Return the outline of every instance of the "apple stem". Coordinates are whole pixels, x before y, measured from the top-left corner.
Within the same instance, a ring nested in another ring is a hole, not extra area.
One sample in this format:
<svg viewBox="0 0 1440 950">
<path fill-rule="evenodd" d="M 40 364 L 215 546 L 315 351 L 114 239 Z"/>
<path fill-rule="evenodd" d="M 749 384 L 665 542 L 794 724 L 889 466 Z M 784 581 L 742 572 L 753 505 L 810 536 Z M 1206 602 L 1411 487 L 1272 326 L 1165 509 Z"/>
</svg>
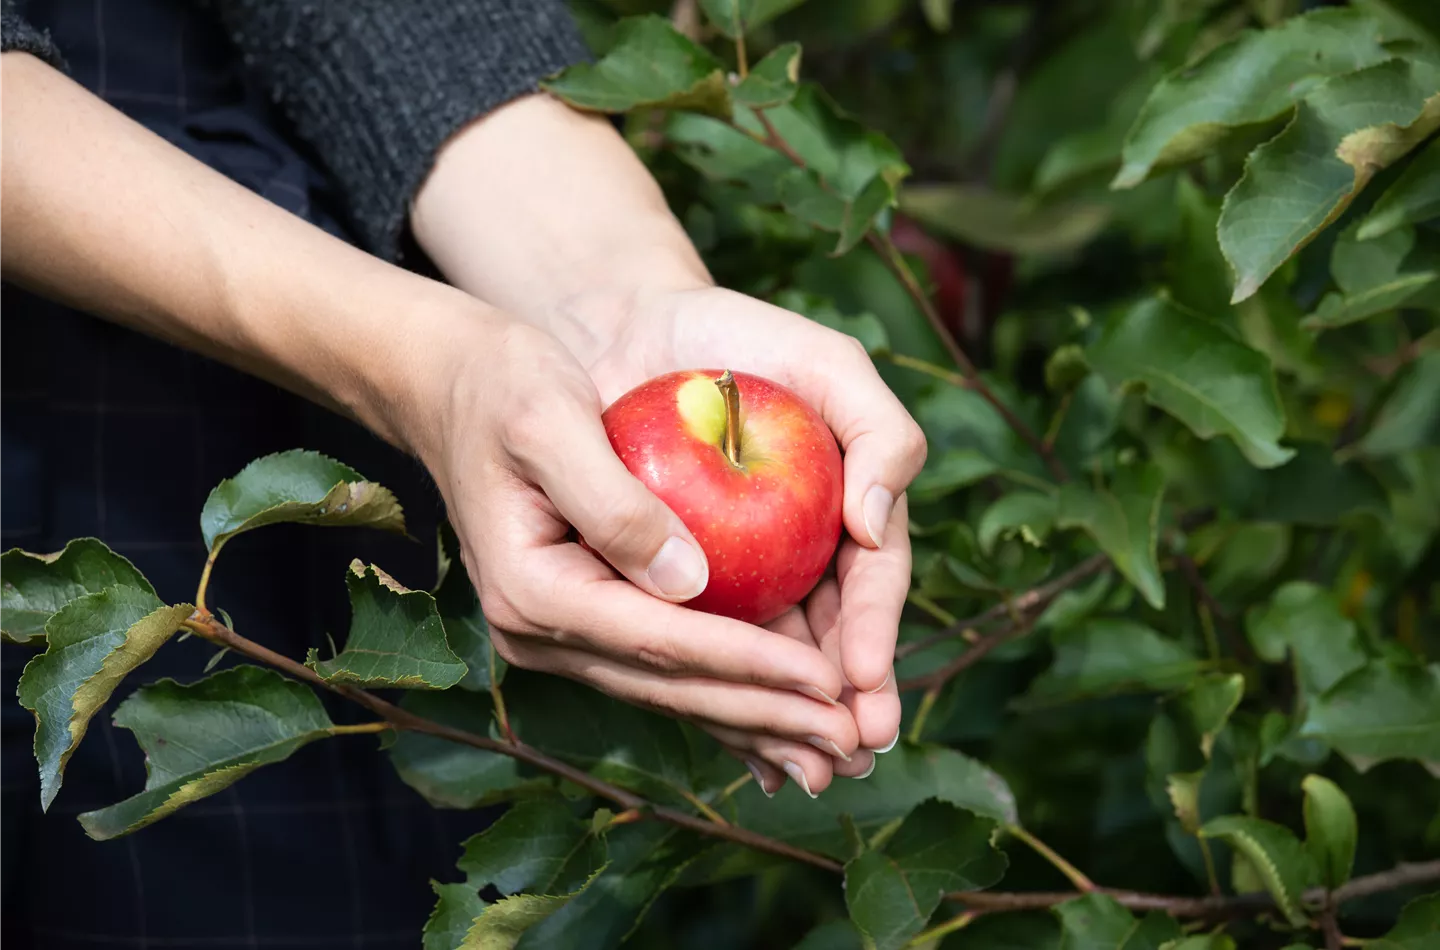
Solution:
<svg viewBox="0 0 1440 950">
<path fill-rule="evenodd" d="M 715 382 L 725 400 L 726 424 L 723 445 L 723 451 L 727 459 L 733 466 L 740 468 L 740 403 L 738 387 L 731 372 L 727 369 Z"/>
</svg>

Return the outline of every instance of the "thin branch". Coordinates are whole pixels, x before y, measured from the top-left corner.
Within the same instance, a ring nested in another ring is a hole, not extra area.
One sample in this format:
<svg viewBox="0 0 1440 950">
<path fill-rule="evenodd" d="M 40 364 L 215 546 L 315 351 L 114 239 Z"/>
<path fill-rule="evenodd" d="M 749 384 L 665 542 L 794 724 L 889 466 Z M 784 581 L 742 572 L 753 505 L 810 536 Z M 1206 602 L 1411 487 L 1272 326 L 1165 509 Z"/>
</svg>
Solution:
<svg viewBox="0 0 1440 950">
<path fill-rule="evenodd" d="M 572 783 L 627 810 L 635 810 L 659 820 L 710 837 L 728 840 L 758 851 L 801 862 L 833 872 L 842 871 L 842 866 L 836 861 L 734 825 L 722 825 L 668 807 L 656 805 L 631 792 L 610 784 L 521 742 L 503 742 L 420 717 L 369 692 L 351 686 L 328 683 L 309 667 L 241 636 L 214 618 L 197 612 L 183 626 L 207 640 L 274 667 L 295 678 L 336 693 L 369 709 L 396 729 L 429 735 L 516 759 Z"/>
<path fill-rule="evenodd" d="M 978 370 L 960 346 L 899 250 L 888 235 L 871 229 L 866 236 L 867 241 L 903 286 L 927 320 L 960 371 L 958 378 L 948 381 L 975 391 L 993 407 L 1020 437 L 1031 446 L 1058 482 L 1068 481 L 1068 474 L 1051 448 L 1045 445 L 1038 435 L 1004 403 L 980 376 Z M 753 109 L 766 134 L 762 137 L 731 123 L 733 127 L 780 153 L 800 169 L 808 168 L 808 164 L 779 133 L 764 110 Z"/>
<path fill-rule="evenodd" d="M 1182 897 L 1098 887 L 1094 893 L 1105 894 L 1131 910 L 1157 910 L 1182 918 L 1219 919 L 1242 916 L 1275 908 L 1273 900 L 1268 893 L 1254 893 L 1223 897 Z M 1404 863 L 1387 871 L 1355 879 L 1330 893 L 1334 905 L 1369 895 L 1440 880 L 1440 860 L 1415 863 Z M 1079 891 L 1014 893 L 994 892 L 958 892 L 947 894 L 947 898 L 978 912 L 1041 910 L 1083 896 Z M 1322 887 L 1305 892 L 1304 900 L 1313 907 L 1325 906 L 1326 893 Z"/>
<path fill-rule="evenodd" d="M 328 683 L 310 668 L 240 635 L 210 615 L 198 611 L 182 625 L 200 637 L 239 654 L 274 667 L 299 680 L 336 693 L 369 709 L 395 729 L 424 734 L 516 759 L 576 785 L 619 806 L 623 810 L 612 819 L 612 825 L 652 818 L 712 838 L 724 840 L 764 853 L 805 863 L 837 874 L 844 868 L 835 860 L 734 825 L 721 825 L 668 807 L 656 805 L 631 792 L 601 780 L 521 742 L 503 742 L 419 717 L 367 691 L 348 686 Z M 1165 911 L 1179 917 L 1230 917 L 1271 908 L 1273 903 L 1267 894 L 1250 894 L 1224 898 L 1193 898 L 1096 888 L 1130 909 Z M 1440 861 L 1399 865 L 1388 871 L 1353 880 L 1328 895 L 1333 903 L 1440 879 Z M 1079 891 L 1026 893 L 962 892 L 946 895 L 977 912 L 1041 909 L 1081 896 Z M 1324 889 L 1314 889 L 1305 894 L 1306 900 L 1319 906 L 1327 899 Z M 366 723 L 363 731 L 379 728 Z"/>
<path fill-rule="evenodd" d="M 964 352 L 889 235 L 872 230 L 867 235 L 867 241 L 904 287 L 923 314 L 959 369 L 967 388 L 972 389 L 994 408 L 1008 424 L 1040 457 L 1055 480 L 1059 482 L 1068 481 L 1068 474 L 1054 452 L 984 381 L 973 363 Z"/>
<path fill-rule="evenodd" d="M 1070 880 L 1078 891 L 1087 893 L 1096 890 L 1096 885 L 1086 875 L 1042 841 L 1019 825 L 1007 825 L 1005 830 L 1011 835 L 1027 845 Z"/>
<path fill-rule="evenodd" d="M 1012 609 L 1023 615 L 1033 609 L 1045 606 L 1061 593 L 1109 567 L 1109 558 L 1103 554 L 1096 554 L 1050 582 L 1014 597 L 1008 602 L 1001 602 L 975 616 L 959 620 L 925 639 L 899 645 L 894 655 L 900 659 L 929 648 L 941 642 L 964 635 L 966 631 L 1009 616 Z M 980 639 L 970 653 L 984 644 L 986 639 Z M 996 643 L 986 648 L 986 652 L 1000 644 Z M 994 636 L 1002 636 L 1010 630 Z"/>
<path fill-rule="evenodd" d="M 1340 930 L 1336 914 L 1336 910 L 1332 902 L 1328 901 L 1319 916 L 1320 928 L 1325 940 L 1327 950 L 1343 950 L 1344 944 L 1344 936 Z"/>
<path fill-rule="evenodd" d="M 1216 626 L 1224 632 L 1226 642 L 1234 656 L 1244 662 L 1253 662 L 1255 657 L 1244 638 L 1240 636 L 1226 610 L 1216 599 L 1208 588 L 1197 564 L 1191 556 L 1181 551 L 1174 554 L 1176 564 L 1204 608 L 1208 610 Z"/>
</svg>

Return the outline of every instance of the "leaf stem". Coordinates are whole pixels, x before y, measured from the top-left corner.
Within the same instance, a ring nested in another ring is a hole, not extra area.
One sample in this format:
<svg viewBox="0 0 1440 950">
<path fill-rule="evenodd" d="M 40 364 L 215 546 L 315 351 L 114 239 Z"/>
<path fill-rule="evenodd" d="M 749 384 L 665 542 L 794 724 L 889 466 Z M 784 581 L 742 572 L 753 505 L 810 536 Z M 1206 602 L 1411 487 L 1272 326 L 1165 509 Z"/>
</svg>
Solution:
<svg viewBox="0 0 1440 950">
<path fill-rule="evenodd" d="M 349 725 L 333 725 L 327 731 L 332 735 L 368 734 L 389 731 L 395 728 L 390 722 L 383 720 L 372 722 Z"/>
<path fill-rule="evenodd" d="M 912 743 L 918 743 L 929 715 L 937 700 L 943 684 L 936 684 L 925 690 L 908 735 L 908 741 Z"/>
<path fill-rule="evenodd" d="M 748 68 L 749 70 L 743 23 L 741 24 L 735 39 L 735 48 L 737 63 L 737 71 L 742 80 L 748 75 Z"/>
<path fill-rule="evenodd" d="M 1096 885 L 1086 875 L 1042 841 L 1018 824 L 1010 824 L 1005 826 L 1008 833 L 1023 842 L 1068 878 L 1080 892 L 1088 893 L 1096 890 Z"/>
<path fill-rule="evenodd" d="M 215 562 L 223 542 L 222 541 L 209 551 L 197 587 L 195 598 L 195 605 L 198 612 L 205 615 L 209 614 L 205 599 Z"/>
<path fill-rule="evenodd" d="M 906 354 L 890 352 L 880 357 L 893 364 L 926 374 L 958 388 L 969 388 L 969 380 L 957 372 L 927 361 Z"/>
<path fill-rule="evenodd" d="M 755 779 L 750 771 L 746 770 L 717 794 L 714 804 L 718 805 L 728 800 L 745 785 Z"/>
<path fill-rule="evenodd" d="M 488 659 L 490 678 L 490 692 L 495 709 L 497 721 L 508 740 L 512 743 L 517 741 L 510 724 L 502 690 L 495 674 L 497 658 L 493 642 L 487 638 Z"/>
<path fill-rule="evenodd" d="M 709 805 L 687 788 L 676 787 L 676 789 L 683 798 L 692 805 L 711 822 L 718 825 L 729 826 L 729 822 Z"/>
<path fill-rule="evenodd" d="M 908 601 L 947 627 L 957 623 L 957 618 L 929 597 L 916 590 L 911 590 L 907 595 Z"/>
<path fill-rule="evenodd" d="M 966 911 L 938 925 L 918 934 L 905 944 L 906 948 L 923 946 L 964 928 L 980 915 L 975 911 Z"/>
<path fill-rule="evenodd" d="M 1053 451 L 1054 447 L 1072 404 L 1076 389 L 1070 389 L 1064 395 L 1052 418 L 1043 440 L 1044 447 L 1049 451 Z"/>
<path fill-rule="evenodd" d="M 1208 839 L 1197 835 L 1196 839 L 1201 851 L 1211 895 L 1217 897 L 1221 896 L 1221 890 L 1212 853 Z"/>
</svg>

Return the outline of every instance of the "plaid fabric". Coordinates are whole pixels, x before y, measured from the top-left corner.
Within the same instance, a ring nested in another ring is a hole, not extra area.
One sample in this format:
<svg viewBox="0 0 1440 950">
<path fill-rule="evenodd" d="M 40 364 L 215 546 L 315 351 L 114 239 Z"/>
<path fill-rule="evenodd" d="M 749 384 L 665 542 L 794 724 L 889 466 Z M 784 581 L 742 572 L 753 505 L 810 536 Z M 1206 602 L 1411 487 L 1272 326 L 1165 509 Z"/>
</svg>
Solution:
<svg viewBox="0 0 1440 950">
<path fill-rule="evenodd" d="M 191 598 L 204 558 L 197 518 L 207 490 L 255 456 L 302 445 L 332 454 L 399 493 L 417 543 L 365 531 L 275 526 L 229 544 L 217 567 L 209 602 L 228 609 L 240 631 L 292 656 L 343 637 L 349 621 L 342 574 L 352 556 L 377 562 L 414 587 L 434 581 L 433 533 L 441 504 L 420 467 L 345 420 L 219 365 L 6 286 L 3 290 L 0 389 L 0 524 L 4 545 L 51 552 L 76 536 L 98 535 L 135 562 L 171 602 Z M 7 950 L 122 948 L 414 948 L 433 901 L 428 879 L 455 880 L 459 841 L 485 825 L 489 813 L 437 812 L 399 781 L 372 736 L 344 737 L 316 744 L 130 837 L 98 844 L 85 837 L 74 816 L 136 793 L 146 780 L 141 753 L 129 734 L 99 714 L 69 765 L 64 788 L 48 814 L 41 814 L 32 744 L 34 720 L 12 697 L 29 649 L 2 647 L 3 808 L 0 937 Z M 260 194 L 338 235 L 332 191 L 262 99 L 242 82 L 233 50 L 203 12 L 175 0 L 60 0 L 26 7 L 34 24 L 50 30 L 78 81 L 185 150 Z M 110 708 L 140 684 L 164 676 L 193 681 L 214 651 L 193 639 L 169 645 L 118 690 Z M 358 721 L 355 710 L 326 699 L 337 722 Z"/>
</svg>

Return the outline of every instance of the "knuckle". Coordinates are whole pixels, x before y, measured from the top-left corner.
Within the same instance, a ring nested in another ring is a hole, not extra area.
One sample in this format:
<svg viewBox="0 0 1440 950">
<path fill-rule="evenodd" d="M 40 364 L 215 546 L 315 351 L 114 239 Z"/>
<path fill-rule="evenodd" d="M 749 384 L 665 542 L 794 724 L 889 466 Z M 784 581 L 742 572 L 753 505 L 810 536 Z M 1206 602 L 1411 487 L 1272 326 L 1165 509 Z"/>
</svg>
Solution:
<svg viewBox="0 0 1440 950">
<path fill-rule="evenodd" d="M 601 552 L 612 552 L 632 546 L 646 538 L 652 508 L 637 493 L 610 500 L 605 511 L 592 526 L 588 526 L 584 533 L 587 544 Z"/>
<path fill-rule="evenodd" d="M 514 634 L 525 631 L 532 626 L 520 601 L 522 601 L 508 585 L 482 581 L 478 586 L 477 591 L 482 612 L 491 628 Z"/>
<path fill-rule="evenodd" d="M 496 654 L 508 664 L 525 669 L 526 665 L 521 659 L 521 655 L 509 637 L 500 630 L 492 628 L 490 639 Z"/>
<path fill-rule="evenodd" d="M 923 466 L 928 455 L 928 441 L 923 430 L 917 422 L 907 414 L 906 422 L 901 431 L 901 447 L 905 457 L 917 473 Z"/>
</svg>

